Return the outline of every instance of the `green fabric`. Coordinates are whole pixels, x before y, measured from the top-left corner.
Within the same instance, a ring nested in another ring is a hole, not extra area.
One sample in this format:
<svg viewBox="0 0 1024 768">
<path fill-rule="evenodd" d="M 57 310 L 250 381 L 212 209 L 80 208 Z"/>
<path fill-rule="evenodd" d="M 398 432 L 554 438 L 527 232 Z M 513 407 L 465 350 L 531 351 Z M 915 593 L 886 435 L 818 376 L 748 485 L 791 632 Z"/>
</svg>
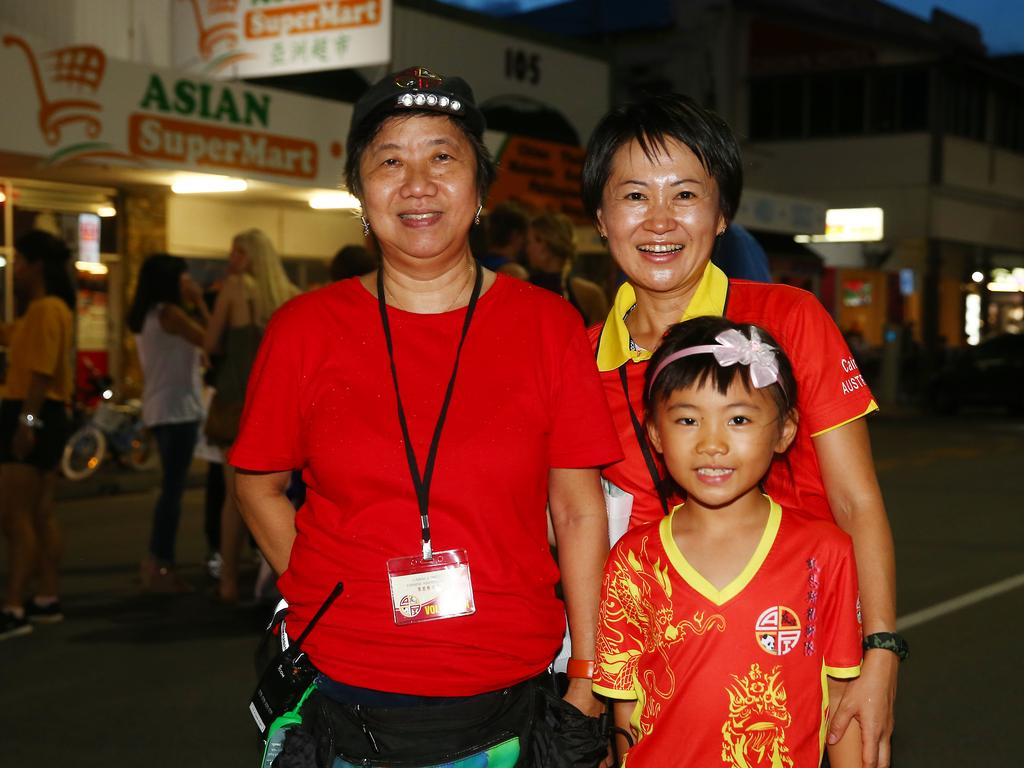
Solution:
<svg viewBox="0 0 1024 768">
<path fill-rule="evenodd" d="M 275 719 L 268 730 L 266 739 L 261 768 L 269 768 L 281 751 L 285 731 L 295 725 L 303 723 L 300 713 L 301 709 L 307 699 L 316 688 L 315 682 L 309 686 L 296 705 L 295 708 Z"/>
</svg>

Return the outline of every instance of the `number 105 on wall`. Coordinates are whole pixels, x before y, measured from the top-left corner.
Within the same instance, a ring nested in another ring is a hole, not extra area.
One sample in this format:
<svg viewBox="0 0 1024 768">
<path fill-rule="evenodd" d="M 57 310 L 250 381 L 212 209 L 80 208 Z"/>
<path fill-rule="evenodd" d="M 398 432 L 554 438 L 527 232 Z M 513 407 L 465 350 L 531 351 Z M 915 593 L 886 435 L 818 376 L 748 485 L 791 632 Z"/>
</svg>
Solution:
<svg viewBox="0 0 1024 768">
<path fill-rule="evenodd" d="M 528 53 L 522 50 L 507 48 L 505 52 L 505 77 L 535 85 L 539 83 L 541 78 L 540 55 L 535 53 Z"/>
</svg>

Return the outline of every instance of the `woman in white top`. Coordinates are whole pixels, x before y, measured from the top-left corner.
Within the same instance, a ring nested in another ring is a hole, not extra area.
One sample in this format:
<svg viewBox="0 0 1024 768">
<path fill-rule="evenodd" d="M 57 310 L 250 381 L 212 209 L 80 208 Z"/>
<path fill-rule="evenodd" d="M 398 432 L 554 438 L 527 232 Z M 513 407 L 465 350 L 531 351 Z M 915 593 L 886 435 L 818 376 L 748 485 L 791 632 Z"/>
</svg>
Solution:
<svg viewBox="0 0 1024 768">
<path fill-rule="evenodd" d="M 143 560 L 140 572 L 144 590 L 167 592 L 190 591 L 190 587 L 178 577 L 174 569 L 176 536 L 181 512 L 181 500 L 198 435 L 202 414 L 200 368 L 204 330 L 209 317 L 200 286 L 188 275 L 185 259 L 164 254 L 155 254 L 142 264 L 134 299 L 128 315 L 128 326 L 134 334 L 144 377 L 143 419 L 157 441 L 163 471 L 161 490 L 155 507 L 148 556 Z M 199 317 L 199 323 L 185 310 L 186 305 L 194 307 Z"/>
<path fill-rule="evenodd" d="M 254 361 L 263 329 L 274 311 L 283 303 L 300 292 L 289 280 L 270 238 L 260 229 L 251 229 L 236 236 L 233 241 L 224 283 L 217 297 L 204 339 L 204 349 L 209 355 L 222 354 L 215 381 L 217 394 L 210 413 L 219 408 L 221 416 L 219 434 L 212 434 L 208 424 L 207 435 L 210 442 L 228 448 L 236 436 L 250 370 Z M 235 501 L 234 486 L 235 472 L 232 466 L 224 464 L 227 491 L 221 517 L 221 550 L 222 564 L 218 596 L 222 601 L 232 603 L 238 601 L 238 563 L 244 536 L 244 527 Z"/>
</svg>

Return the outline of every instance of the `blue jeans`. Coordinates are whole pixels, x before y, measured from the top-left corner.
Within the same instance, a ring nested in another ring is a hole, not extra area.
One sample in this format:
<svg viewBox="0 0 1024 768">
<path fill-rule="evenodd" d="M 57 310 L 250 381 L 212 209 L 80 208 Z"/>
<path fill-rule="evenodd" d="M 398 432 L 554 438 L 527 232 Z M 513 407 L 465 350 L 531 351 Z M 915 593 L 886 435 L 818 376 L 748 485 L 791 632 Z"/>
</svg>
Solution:
<svg viewBox="0 0 1024 768">
<path fill-rule="evenodd" d="M 150 544 L 150 553 L 160 563 L 169 565 L 174 563 L 175 542 L 181 513 L 181 501 L 198 436 L 199 421 L 154 425 L 151 430 L 157 443 L 162 465 L 162 481 L 161 490 L 155 506 Z"/>
</svg>

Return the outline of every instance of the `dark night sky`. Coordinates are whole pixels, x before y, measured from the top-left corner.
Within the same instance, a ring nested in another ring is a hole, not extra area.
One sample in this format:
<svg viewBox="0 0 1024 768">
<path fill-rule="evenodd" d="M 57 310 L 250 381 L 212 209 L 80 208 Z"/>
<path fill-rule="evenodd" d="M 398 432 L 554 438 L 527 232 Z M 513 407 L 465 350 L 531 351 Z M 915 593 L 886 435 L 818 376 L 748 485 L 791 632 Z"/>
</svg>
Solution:
<svg viewBox="0 0 1024 768">
<path fill-rule="evenodd" d="M 990 53 L 995 54 L 1020 53 L 1024 52 L 1024 1 L 1020 0 L 886 0 L 890 4 L 924 18 L 929 16 L 933 7 L 938 7 L 947 12 L 976 24 L 981 28 L 984 41 Z"/>
<path fill-rule="evenodd" d="M 993 54 L 1024 53 L 1024 0 L 885 0 L 891 5 L 898 7 L 923 18 L 928 18 L 933 7 L 937 6 L 947 12 L 976 24 L 981 28 L 983 37 L 989 52 Z M 558 4 L 561 0 L 442 0 L 448 3 L 480 11 L 504 15 L 518 11 L 528 11 L 548 5 Z"/>
</svg>

